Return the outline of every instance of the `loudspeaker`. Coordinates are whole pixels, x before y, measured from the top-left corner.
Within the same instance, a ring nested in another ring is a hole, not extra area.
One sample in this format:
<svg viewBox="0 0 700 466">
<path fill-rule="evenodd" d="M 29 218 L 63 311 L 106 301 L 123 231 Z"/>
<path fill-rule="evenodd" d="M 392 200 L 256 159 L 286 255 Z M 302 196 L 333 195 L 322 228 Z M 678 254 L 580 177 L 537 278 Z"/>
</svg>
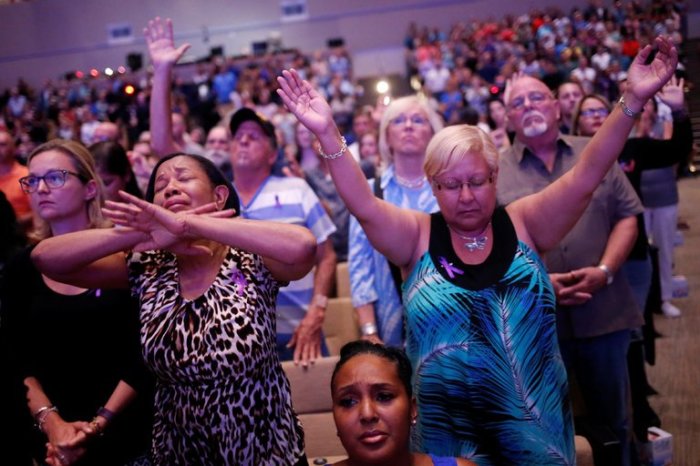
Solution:
<svg viewBox="0 0 700 466">
<path fill-rule="evenodd" d="M 141 69 L 143 65 L 143 54 L 134 52 L 128 54 L 126 58 L 127 65 L 132 72 L 135 72 Z"/>
<path fill-rule="evenodd" d="M 341 47 L 345 46 L 344 39 L 340 37 L 335 37 L 337 38 L 331 38 L 327 40 L 327 44 L 328 48 L 332 48 Z"/>
<path fill-rule="evenodd" d="M 253 42 L 252 45 L 252 52 L 254 56 L 259 56 L 264 55 L 267 53 L 268 47 L 268 42 L 266 41 L 262 41 L 260 42 Z"/>
<path fill-rule="evenodd" d="M 210 48 L 210 57 L 223 56 L 224 54 L 223 46 L 216 46 Z"/>
</svg>

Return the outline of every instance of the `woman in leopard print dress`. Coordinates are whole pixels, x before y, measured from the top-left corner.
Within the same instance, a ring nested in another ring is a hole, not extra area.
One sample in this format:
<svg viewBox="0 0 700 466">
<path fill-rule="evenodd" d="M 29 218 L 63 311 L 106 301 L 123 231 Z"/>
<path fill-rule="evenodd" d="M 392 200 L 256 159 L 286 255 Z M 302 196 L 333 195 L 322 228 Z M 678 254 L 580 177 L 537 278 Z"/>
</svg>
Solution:
<svg viewBox="0 0 700 466">
<path fill-rule="evenodd" d="M 234 190 L 212 163 L 199 156 L 176 154 L 162 159 L 155 167 L 144 202 L 123 193 L 126 203 L 108 203 L 107 215 L 121 228 L 81 232 L 44 242 L 34 251 L 33 258 L 40 269 L 53 278 L 86 286 L 128 286 L 140 302 L 142 352 L 147 364 L 157 377 L 153 453 L 156 464 L 277 465 L 306 464 L 302 431 L 291 406 L 289 386 L 274 349 L 275 300 L 280 284 L 303 276 L 312 267 L 316 241 L 307 229 L 291 225 L 230 218 L 239 205 Z"/>
</svg>

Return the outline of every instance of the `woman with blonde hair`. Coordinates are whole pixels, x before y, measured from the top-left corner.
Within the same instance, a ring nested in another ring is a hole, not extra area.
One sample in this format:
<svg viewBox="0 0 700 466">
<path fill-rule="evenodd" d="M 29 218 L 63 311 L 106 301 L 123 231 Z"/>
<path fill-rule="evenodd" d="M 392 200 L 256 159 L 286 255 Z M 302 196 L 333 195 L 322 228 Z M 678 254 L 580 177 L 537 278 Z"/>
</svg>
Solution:
<svg viewBox="0 0 700 466">
<path fill-rule="evenodd" d="M 424 170 L 441 210 L 432 215 L 403 208 L 375 199 L 353 157 L 343 157 L 348 149 L 333 121 L 331 110 L 319 93 L 293 71 L 283 71 L 278 92 L 286 106 L 318 137 L 338 191 L 374 246 L 402 271 L 406 325 L 406 349 L 413 366 L 419 416 L 413 435 L 413 451 L 472 459 L 479 464 L 575 464 L 574 437 L 565 368 L 559 351 L 555 317 L 555 292 L 539 253 L 555 246 L 575 224 L 589 203 L 592 194 L 616 159 L 634 122 L 631 108 L 618 105 L 583 151 L 580 159 L 570 171 L 536 194 L 524 197 L 503 208 L 496 203 L 497 151 L 492 141 L 479 128 L 463 125 L 449 127 L 437 133 L 427 147 Z M 668 39 L 656 38 L 657 53 L 650 65 L 644 63 L 653 49 L 645 46 L 630 67 L 624 101 L 636 110 L 670 79 L 677 62 L 677 53 Z M 528 97 L 533 105 L 539 96 L 532 92 Z"/>
<path fill-rule="evenodd" d="M 3 294 L 3 322 L 11 339 L 10 348 L 18 363 L 20 380 L 26 390 L 27 413 L 32 415 L 37 429 L 25 434 L 32 436 L 33 458 L 41 463 L 46 459 L 50 464 L 111 465 L 124 464 L 143 457 L 148 450 L 150 427 L 149 396 L 139 397 L 139 402 L 131 403 L 139 393 L 147 394 L 150 389 L 150 377 L 141 362 L 139 352 L 137 307 L 128 292 L 75 286 L 51 279 L 41 273 L 30 260 L 31 246 L 10 264 Z M 28 158 L 29 174 L 19 180 L 23 190 L 28 194 L 37 219 L 33 240 L 39 241 L 86 229 L 102 229 L 112 224 L 102 217 L 103 189 L 90 152 L 76 141 L 52 140 L 36 148 Z M 76 439 L 84 438 L 86 429 L 91 432 L 92 442 L 68 447 Z"/>
<path fill-rule="evenodd" d="M 380 123 L 378 147 L 384 169 L 379 176 L 370 181 L 371 188 L 376 196 L 400 207 L 425 212 L 437 211 L 437 204 L 423 170 L 423 164 L 426 148 L 431 137 L 444 126 L 442 119 L 428 104 L 427 100 L 418 96 L 408 96 L 394 100 L 386 107 Z M 399 290 L 401 278 L 397 268 L 389 263 L 384 256 L 375 250 L 354 216 L 350 221 L 349 246 L 349 267 L 352 301 L 357 313 L 363 339 L 395 346 L 402 346 L 404 341 L 403 332 L 403 310 Z"/>
</svg>

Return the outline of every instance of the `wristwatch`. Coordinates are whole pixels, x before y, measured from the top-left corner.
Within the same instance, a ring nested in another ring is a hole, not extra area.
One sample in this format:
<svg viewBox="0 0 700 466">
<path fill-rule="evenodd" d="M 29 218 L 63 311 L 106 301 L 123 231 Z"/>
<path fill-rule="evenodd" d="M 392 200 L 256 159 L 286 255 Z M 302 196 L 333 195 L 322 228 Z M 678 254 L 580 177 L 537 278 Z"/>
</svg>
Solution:
<svg viewBox="0 0 700 466">
<path fill-rule="evenodd" d="M 325 310 L 328 304 L 328 297 L 320 294 L 316 294 L 313 299 L 311 303 L 314 306 L 319 307 Z"/>
<path fill-rule="evenodd" d="M 614 278 L 614 276 L 608 267 L 605 264 L 602 264 L 598 265 L 599 270 L 600 269 L 605 273 L 606 277 L 606 284 L 610 286 L 613 282 Z"/>
<path fill-rule="evenodd" d="M 362 324 L 360 328 L 362 337 L 366 337 L 369 336 L 376 335 L 378 330 L 376 324 L 373 322 L 369 322 Z"/>
</svg>

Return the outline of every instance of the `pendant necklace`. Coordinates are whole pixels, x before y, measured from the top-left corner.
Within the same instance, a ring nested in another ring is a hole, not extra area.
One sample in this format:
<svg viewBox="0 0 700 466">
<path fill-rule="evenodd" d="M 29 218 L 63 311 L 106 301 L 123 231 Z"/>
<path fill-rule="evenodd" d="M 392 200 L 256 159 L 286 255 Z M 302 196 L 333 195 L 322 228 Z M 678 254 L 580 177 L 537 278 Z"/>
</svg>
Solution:
<svg viewBox="0 0 700 466">
<path fill-rule="evenodd" d="M 464 241 L 464 246 L 469 253 L 479 250 L 484 250 L 489 237 L 485 234 L 491 222 L 489 222 L 480 233 L 475 236 L 471 237 L 463 235 L 459 233 L 453 228 L 449 224 L 448 226 L 456 235 Z"/>
<path fill-rule="evenodd" d="M 404 187 L 411 189 L 417 189 L 421 187 L 426 180 L 426 176 L 422 176 L 418 178 L 411 180 L 404 178 L 399 175 L 395 173 L 396 180 L 398 184 Z"/>
</svg>

